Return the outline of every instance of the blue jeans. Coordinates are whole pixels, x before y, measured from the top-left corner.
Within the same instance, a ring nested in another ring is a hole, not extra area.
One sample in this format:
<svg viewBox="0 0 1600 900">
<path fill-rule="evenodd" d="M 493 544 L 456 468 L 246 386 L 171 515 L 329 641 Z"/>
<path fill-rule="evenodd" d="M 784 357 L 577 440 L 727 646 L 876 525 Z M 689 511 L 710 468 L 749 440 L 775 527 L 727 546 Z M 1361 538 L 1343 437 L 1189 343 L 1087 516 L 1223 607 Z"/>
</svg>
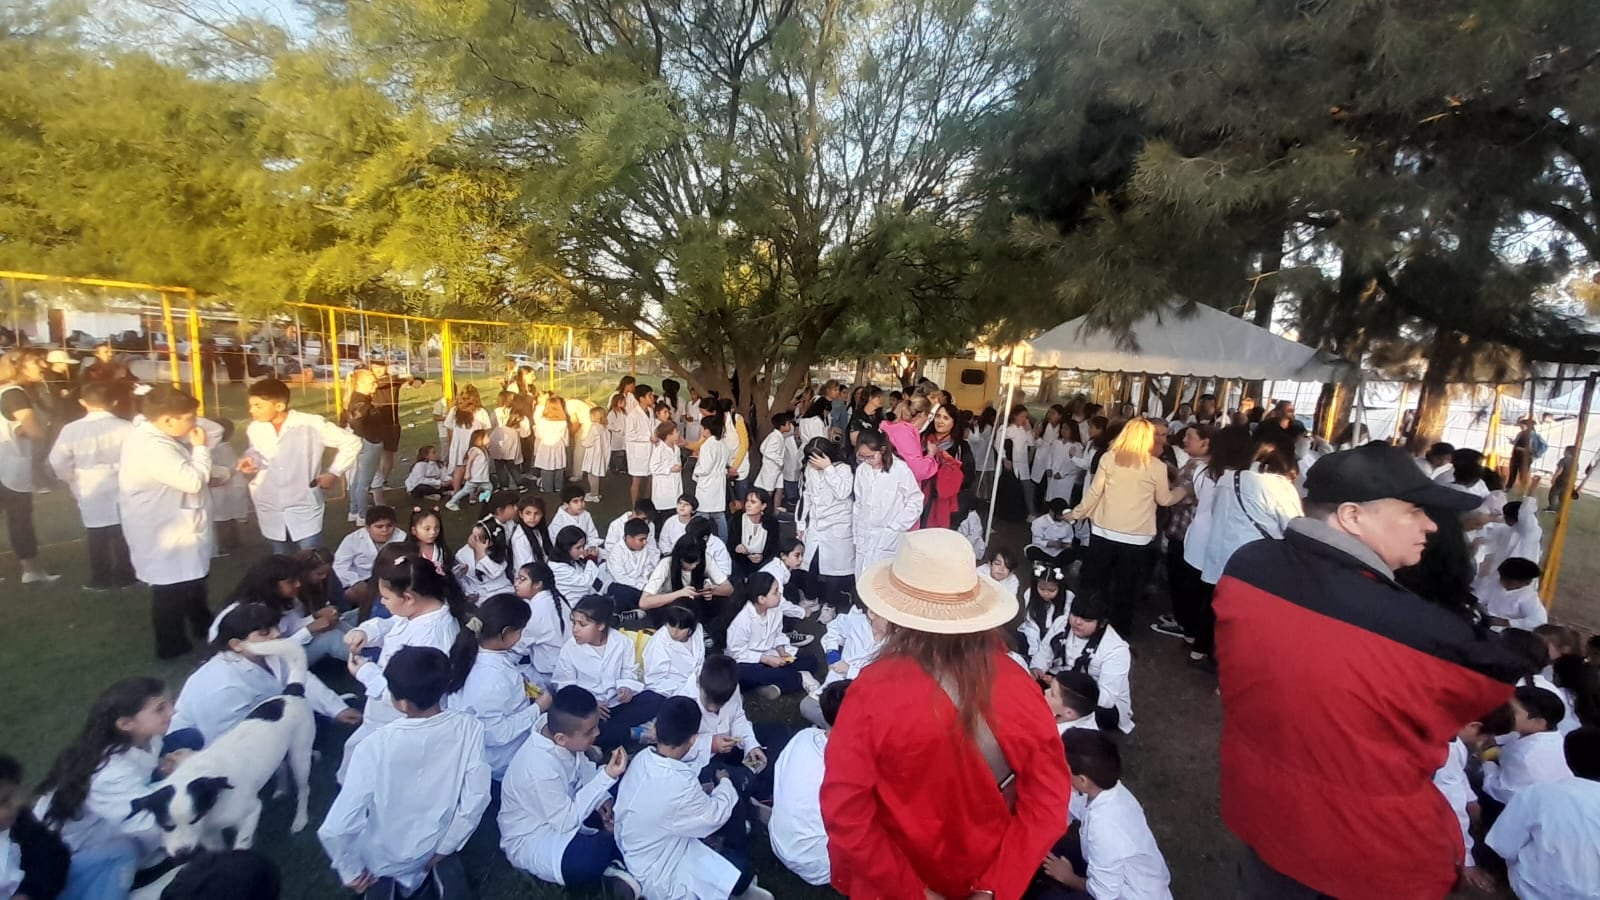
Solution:
<svg viewBox="0 0 1600 900">
<path fill-rule="evenodd" d="M 493 491 L 490 482 L 466 482 L 461 489 L 454 493 L 447 502 L 447 506 L 458 506 L 463 499 L 470 498 L 481 501 L 480 497 L 484 499 Z"/>
<path fill-rule="evenodd" d="M 612 833 L 596 831 L 588 833 L 580 832 L 572 837 L 563 852 L 560 869 L 563 882 L 566 887 L 584 889 L 598 886 L 605 869 L 621 856 Z"/>
<path fill-rule="evenodd" d="M 118 838 L 108 845 L 73 854 L 66 886 L 58 900 L 126 900 L 137 871 L 141 854 L 139 845 L 131 839 Z"/>
<path fill-rule="evenodd" d="M 552 493 L 559 492 L 563 485 L 564 469 L 540 469 L 538 484 L 540 492 Z"/>
<path fill-rule="evenodd" d="M 363 439 L 357 462 L 349 483 L 350 510 L 363 520 L 370 505 L 371 493 L 370 487 L 380 468 L 383 451 L 382 442 L 370 442 Z"/>
<path fill-rule="evenodd" d="M 725 511 L 720 510 L 708 512 L 703 509 L 698 514 L 711 520 L 715 526 L 719 537 L 726 544 L 728 541 L 729 536 L 727 516 Z"/>
<path fill-rule="evenodd" d="M 321 546 L 322 540 L 320 532 L 315 532 L 299 540 L 286 539 L 282 540 L 274 539 L 269 541 L 273 553 L 279 555 L 292 556 L 300 550 Z"/>
</svg>

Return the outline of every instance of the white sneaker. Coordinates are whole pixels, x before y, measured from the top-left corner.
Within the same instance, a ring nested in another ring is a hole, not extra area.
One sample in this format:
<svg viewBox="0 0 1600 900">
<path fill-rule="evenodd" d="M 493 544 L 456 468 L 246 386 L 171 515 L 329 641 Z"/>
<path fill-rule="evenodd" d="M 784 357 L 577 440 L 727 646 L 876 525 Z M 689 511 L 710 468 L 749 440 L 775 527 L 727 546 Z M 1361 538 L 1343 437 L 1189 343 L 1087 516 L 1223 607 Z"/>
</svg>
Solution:
<svg viewBox="0 0 1600 900">
<path fill-rule="evenodd" d="M 460 511 L 460 506 L 455 503 L 451 502 L 447 502 L 445 506 L 446 509 L 453 512 Z"/>
<path fill-rule="evenodd" d="M 347 513 L 347 523 L 355 523 L 357 520 L 357 515 L 353 512 Z"/>
<path fill-rule="evenodd" d="M 734 900 L 774 900 L 774 896 L 771 892 L 759 887 L 756 879 L 752 879 L 752 882 L 745 892 L 737 896 Z"/>
<path fill-rule="evenodd" d="M 33 571 L 22 574 L 21 583 L 25 584 L 40 583 L 53 583 L 57 581 L 61 578 L 61 574 Z"/>
<path fill-rule="evenodd" d="M 837 611 L 833 606 L 829 605 L 821 608 L 818 617 L 819 622 L 824 625 L 831 623 L 838 615 Z"/>
<path fill-rule="evenodd" d="M 808 617 L 815 614 L 819 613 L 821 609 L 821 605 L 820 601 L 804 596 L 798 605 L 803 609 Z"/>
<path fill-rule="evenodd" d="M 778 700 L 781 696 L 781 689 L 775 685 L 764 685 L 755 689 L 754 693 L 758 696 L 767 700 Z"/>
<path fill-rule="evenodd" d="M 362 516 L 355 516 L 354 523 L 357 528 L 366 528 L 366 523 L 365 518 Z"/>
<path fill-rule="evenodd" d="M 602 872 L 601 880 L 602 896 L 607 900 L 639 900 L 643 896 L 641 884 L 628 872 L 623 868 L 620 862 L 614 862 Z"/>
<path fill-rule="evenodd" d="M 809 672 L 801 672 L 800 677 L 804 688 L 807 694 L 814 694 L 820 691 L 821 685 L 819 681 Z"/>
</svg>

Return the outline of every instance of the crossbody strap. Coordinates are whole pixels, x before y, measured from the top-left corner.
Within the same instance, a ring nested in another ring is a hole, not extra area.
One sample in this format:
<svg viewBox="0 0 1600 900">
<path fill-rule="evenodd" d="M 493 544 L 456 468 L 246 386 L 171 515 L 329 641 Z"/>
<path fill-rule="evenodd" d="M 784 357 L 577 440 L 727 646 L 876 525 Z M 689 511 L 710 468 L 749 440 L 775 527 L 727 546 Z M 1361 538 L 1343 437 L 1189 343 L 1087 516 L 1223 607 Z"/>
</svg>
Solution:
<svg viewBox="0 0 1600 900">
<path fill-rule="evenodd" d="M 1273 535 L 1252 517 L 1242 497 L 1241 480 L 1242 473 L 1236 470 L 1233 474 L 1233 487 L 1236 500 L 1246 517 L 1262 537 L 1269 540 L 1274 540 Z"/>
<path fill-rule="evenodd" d="M 1014 811 L 1016 806 L 1015 787 L 1015 773 L 1007 761 L 992 730 L 985 719 L 981 715 L 977 720 L 973 739 L 1009 809 Z M 959 715 L 959 696 L 953 684 L 941 678 L 939 684 L 951 701 L 955 710 Z"/>
</svg>

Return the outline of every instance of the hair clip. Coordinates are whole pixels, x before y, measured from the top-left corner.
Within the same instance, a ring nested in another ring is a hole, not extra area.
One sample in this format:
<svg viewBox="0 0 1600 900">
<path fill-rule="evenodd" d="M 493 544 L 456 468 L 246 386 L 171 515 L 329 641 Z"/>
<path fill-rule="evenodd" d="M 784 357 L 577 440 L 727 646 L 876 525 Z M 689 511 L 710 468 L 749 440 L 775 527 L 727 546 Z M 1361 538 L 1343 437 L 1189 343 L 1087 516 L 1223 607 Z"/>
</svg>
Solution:
<svg viewBox="0 0 1600 900">
<path fill-rule="evenodd" d="M 482 628 L 482 622 L 478 617 L 474 616 L 469 618 L 464 626 L 475 635 L 480 633 Z"/>
</svg>

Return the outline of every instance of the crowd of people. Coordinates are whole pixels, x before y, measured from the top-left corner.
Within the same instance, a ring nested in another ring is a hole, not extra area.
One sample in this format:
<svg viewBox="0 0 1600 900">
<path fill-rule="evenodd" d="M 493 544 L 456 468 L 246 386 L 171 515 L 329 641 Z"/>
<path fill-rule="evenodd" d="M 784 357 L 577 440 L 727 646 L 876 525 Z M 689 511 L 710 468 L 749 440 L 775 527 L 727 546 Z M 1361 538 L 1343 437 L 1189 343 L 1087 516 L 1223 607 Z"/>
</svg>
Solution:
<svg viewBox="0 0 1600 900">
<path fill-rule="evenodd" d="M 1600 882 L 1600 644 L 1550 621 L 1537 595 L 1541 535 L 1533 482 L 1514 501 L 1477 453 L 1434 444 L 1415 455 L 1347 432 L 1332 444 L 1313 438 L 1288 404 L 1228 415 L 1206 394 L 1164 418 L 1076 399 L 1047 409 L 959 410 L 937 385 L 811 387 L 757 423 L 737 400 L 623 379 L 602 405 L 559 396 L 513 366 L 491 410 L 471 384 L 433 406 L 438 442 L 418 449 L 398 509 L 386 502 L 400 437 L 399 395 L 412 384 L 377 362 L 355 372 L 341 422 L 295 409 L 290 386 L 269 377 L 251 384 L 243 449 L 181 389 L 102 377 L 77 387 L 75 421 L 47 421 L 29 400 L 46 362 L 20 350 L 0 358 L 0 482 L 24 583 L 56 578 L 33 562 L 29 502 L 35 449 L 76 498 L 86 534 L 89 589 L 148 584 L 157 657 L 210 651 L 173 697 L 160 679 L 125 678 L 104 690 L 34 793 L 0 756 L 0 896 L 105 898 L 166 880 L 164 897 L 218 896 L 229 877 L 267 883 L 250 853 L 164 854 L 162 821 L 142 799 L 271 699 L 303 696 L 322 728 L 348 732 L 338 763 L 339 792 L 316 832 L 341 885 L 369 897 L 470 896 L 472 879 L 457 854 L 490 815 L 507 861 L 542 883 L 653 898 L 772 897 L 756 880 L 757 860 L 771 858 L 808 883 L 863 897 L 1170 898 L 1169 871 L 1142 807 L 1125 782 L 1121 748 L 1134 729 L 1134 653 L 1170 636 L 1222 697 L 1222 817 L 1247 848 L 1239 888 L 1245 897 L 1443 896 L 1459 883 L 1487 889 L 1503 878 L 1523 898 L 1574 896 Z M 238 524 L 254 519 L 268 549 L 213 612 L 208 583 L 213 557 L 242 550 Z M 326 491 L 349 484 L 351 531 L 325 549 Z M 601 528 L 588 506 L 623 477 L 630 507 Z M 795 720 L 752 721 L 744 698 L 798 700 Z M 316 671 L 304 674 L 265 647 L 290 639 Z M 991 499 L 1004 529 L 991 535 L 983 518 Z M 459 547 L 445 533 L 470 504 Z M 765 823 L 767 847 L 752 847 L 752 819 Z"/>
</svg>

